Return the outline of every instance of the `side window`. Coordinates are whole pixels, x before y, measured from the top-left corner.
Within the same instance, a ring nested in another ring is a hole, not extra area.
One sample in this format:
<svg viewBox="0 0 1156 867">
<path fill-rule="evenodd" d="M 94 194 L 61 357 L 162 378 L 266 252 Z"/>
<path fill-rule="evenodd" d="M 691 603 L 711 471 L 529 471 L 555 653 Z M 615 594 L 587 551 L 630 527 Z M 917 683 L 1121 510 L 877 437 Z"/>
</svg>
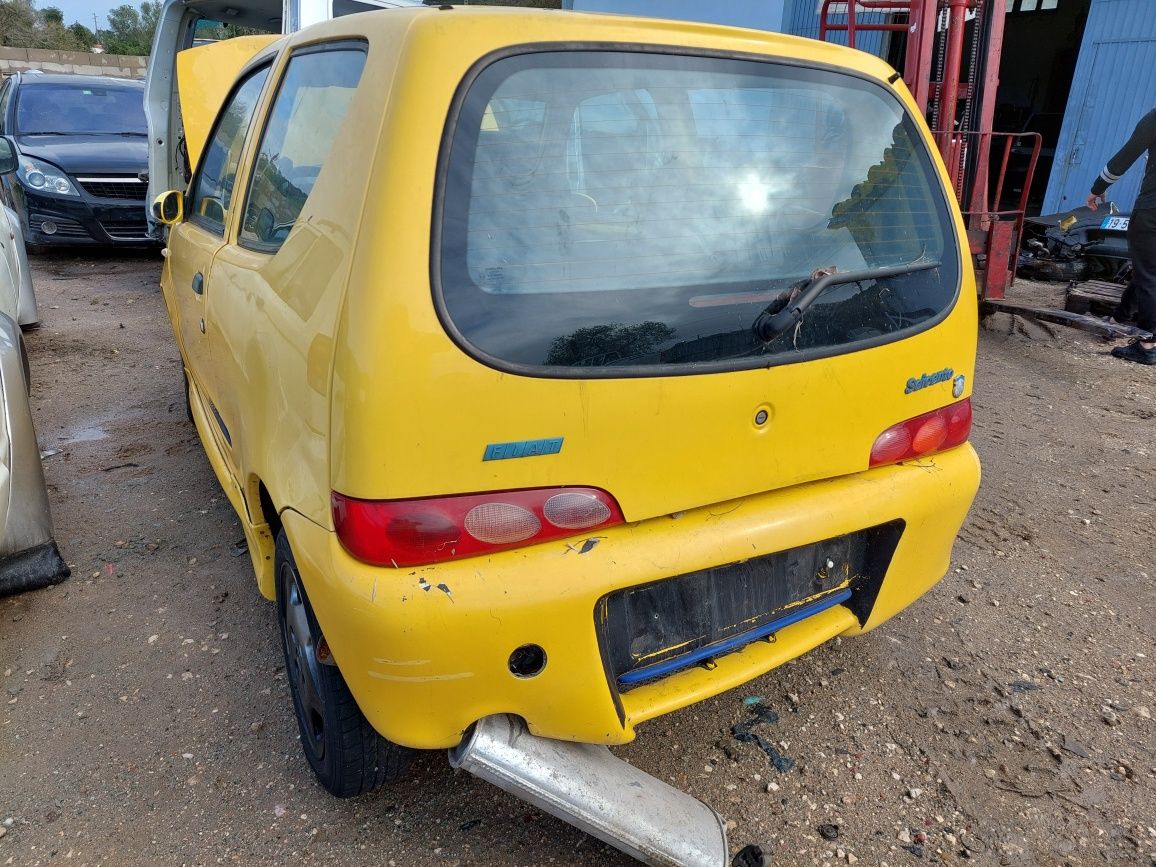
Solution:
<svg viewBox="0 0 1156 867">
<path fill-rule="evenodd" d="M 216 233 L 223 235 L 225 219 L 230 203 L 242 149 L 255 109 L 270 68 L 265 66 L 249 75 L 234 92 L 226 106 L 218 117 L 198 166 L 187 211 L 191 220 Z"/>
<path fill-rule="evenodd" d="M 263 252 L 275 252 L 285 241 L 308 197 L 350 105 L 365 63 L 366 54 L 364 45 L 342 43 L 308 49 L 291 57 L 269 115 L 257 153 L 239 236 L 241 245 Z"/>
</svg>

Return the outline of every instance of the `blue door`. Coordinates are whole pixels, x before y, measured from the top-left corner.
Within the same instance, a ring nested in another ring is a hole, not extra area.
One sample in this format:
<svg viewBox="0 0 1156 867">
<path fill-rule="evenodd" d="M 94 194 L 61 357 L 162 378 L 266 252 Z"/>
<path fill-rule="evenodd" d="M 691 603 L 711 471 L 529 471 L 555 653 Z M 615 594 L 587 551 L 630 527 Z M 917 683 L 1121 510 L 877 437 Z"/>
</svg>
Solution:
<svg viewBox="0 0 1156 867">
<path fill-rule="evenodd" d="M 1156 106 L 1156 4 L 1151 0 L 1093 0 L 1075 72 L 1043 208 L 1044 214 L 1066 211 L 1083 205 L 1094 180 L 1109 159 L 1128 138 L 1139 118 Z M 1143 157 L 1109 190 L 1108 197 L 1127 213 L 1135 202 L 1144 168 Z"/>
</svg>

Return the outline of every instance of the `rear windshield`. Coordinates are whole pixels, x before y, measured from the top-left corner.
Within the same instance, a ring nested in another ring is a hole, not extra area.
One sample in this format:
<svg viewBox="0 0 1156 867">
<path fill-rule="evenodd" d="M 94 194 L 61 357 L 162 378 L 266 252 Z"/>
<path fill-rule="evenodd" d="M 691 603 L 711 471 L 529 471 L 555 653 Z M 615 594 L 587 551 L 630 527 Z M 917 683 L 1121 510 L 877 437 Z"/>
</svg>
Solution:
<svg viewBox="0 0 1156 867">
<path fill-rule="evenodd" d="M 19 90 L 15 121 L 16 132 L 20 135 L 51 134 L 100 134 L 144 137 L 148 134 L 143 105 L 144 89 L 96 84 L 36 84 L 23 87 Z"/>
<path fill-rule="evenodd" d="M 959 265 L 949 213 L 925 146 L 897 99 L 882 86 L 833 71 L 738 59 L 600 51 L 528 53 L 495 61 L 476 77 L 460 103 L 445 169 L 435 284 L 446 325 L 466 348 L 498 367 L 580 369 L 575 375 L 655 373 L 655 366 L 680 366 L 684 371 L 766 365 L 844 351 L 894 339 L 941 316 L 958 294 Z M 911 263 L 923 270 L 827 288 L 796 325 L 767 338 L 752 327 L 764 312 L 775 313 L 802 294 L 808 281 L 829 271 L 861 271 Z"/>
</svg>

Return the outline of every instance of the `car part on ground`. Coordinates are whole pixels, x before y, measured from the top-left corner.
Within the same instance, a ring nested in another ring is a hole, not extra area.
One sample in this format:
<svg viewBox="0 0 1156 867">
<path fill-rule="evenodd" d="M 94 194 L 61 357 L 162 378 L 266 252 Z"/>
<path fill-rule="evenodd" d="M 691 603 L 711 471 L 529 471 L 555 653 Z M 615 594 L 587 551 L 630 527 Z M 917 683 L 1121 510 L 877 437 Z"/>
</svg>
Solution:
<svg viewBox="0 0 1156 867">
<path fill-rule="evenodd" d="M 723 867 L 728 861 L 726 821 L 708 805 L 614 756 L 606 746 L 561 741 L 532 735 L 519 717 L 496 714 L 479 720 L 458 747 L 450 751 L 450 764 L 503 789 L 649 865 L 665 867 Z"/>
<path fill-rule="evenodd" d="M 1032 319 L 1079 329 L 1108 340 L 1127 338 L 1148 337 L 1150 333 L 1131 325 L 1112 321 L 1095 315 L 1041 307 L 1009 301 L 993 301 L 984 302 L 982 310 L 984 315 L 995 313 L 1017 314 Z"/>
<path fill-rule="evenodd" d="M 1025 219 L 1024 238 L 1018 261 L 1017 274 L 1028 279 L 1065 282 L 1093 279 L 1117 281 L 1130 263 L 1127 238 L 1127 215 L 1121 214 L 1110 204 L 1108 209 L 1095 211 L 1085 207 L 1066 212 Z"/>
<path fill-rule="evenodd" d="M 4 502 L 0 504 L 0 596 L 36 589 L 57 583 L 70 575 L 54 541 L 46 487 L 28 399 L 20 341 L 20 328 L 8 315 L 0 313 L 0 496 Z"/>
</svg>

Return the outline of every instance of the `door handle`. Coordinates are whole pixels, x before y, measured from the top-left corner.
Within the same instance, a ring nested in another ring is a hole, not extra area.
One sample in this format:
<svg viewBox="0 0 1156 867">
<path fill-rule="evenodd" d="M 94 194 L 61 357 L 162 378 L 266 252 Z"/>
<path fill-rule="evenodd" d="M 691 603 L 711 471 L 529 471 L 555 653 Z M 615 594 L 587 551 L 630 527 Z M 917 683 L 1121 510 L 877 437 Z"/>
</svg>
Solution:
<svg viewBox="0 0 1156 867">
<path fill-rule="evenodd" d="M 197 272 L 192 279 L 192 291 L 198 295 L 203 295 L 204 289 L 203 283 L 204 283 L 203 275 L 201 272 Z"/>
</svg>

